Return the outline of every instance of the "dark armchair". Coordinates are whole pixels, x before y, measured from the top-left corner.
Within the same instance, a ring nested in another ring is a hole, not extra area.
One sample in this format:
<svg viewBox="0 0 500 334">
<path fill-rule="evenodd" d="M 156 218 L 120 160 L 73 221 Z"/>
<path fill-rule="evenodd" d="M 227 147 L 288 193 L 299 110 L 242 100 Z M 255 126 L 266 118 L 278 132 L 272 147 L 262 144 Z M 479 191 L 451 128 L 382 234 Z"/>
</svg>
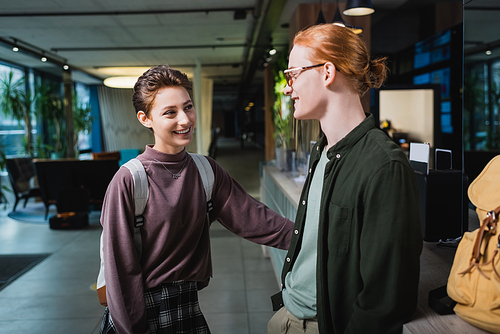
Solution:
<svg viewBox="0 0 500 334">
<path fill-rule="evenodd" d="M 31 187 L 31 179 L 36 176 L 36 171 L 31 157 L 24 157 L 22 158 L 14 158 L 6 160 L 6 167 L 15 197 L 15 203 L 12 211 L 14 212 L 20 200 L 24 199 L 24 206 L 25 208 L 29 198 L 34 197 L 41 196 L 41 192 L 39 187 Z"/>
</svg>

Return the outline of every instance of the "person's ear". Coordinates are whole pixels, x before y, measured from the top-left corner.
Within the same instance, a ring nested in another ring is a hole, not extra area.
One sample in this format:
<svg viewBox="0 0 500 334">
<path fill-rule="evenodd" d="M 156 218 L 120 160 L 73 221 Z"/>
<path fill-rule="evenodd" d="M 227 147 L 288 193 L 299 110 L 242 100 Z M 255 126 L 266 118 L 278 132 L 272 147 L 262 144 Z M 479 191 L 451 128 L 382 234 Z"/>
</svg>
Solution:
<svg viewBox="0 0 500 334">
<path fill-rule="evenodd" d="M 144 126 L 148 128 L 152 128 L 151 121 L 146 115 L 144 111 L 140 111 L 137 113 L 137 117 L 140 123 Z"/>
<path fill-rule="evenodd" d="M 326 62 L 324 66 L 325 71 L 324 74 L 324 82 L 325 86 L 328 86 L 333 83 L 334 80 L 337 72 L 336 68 L 334 64 L 330 62 Z"/>
</svg>

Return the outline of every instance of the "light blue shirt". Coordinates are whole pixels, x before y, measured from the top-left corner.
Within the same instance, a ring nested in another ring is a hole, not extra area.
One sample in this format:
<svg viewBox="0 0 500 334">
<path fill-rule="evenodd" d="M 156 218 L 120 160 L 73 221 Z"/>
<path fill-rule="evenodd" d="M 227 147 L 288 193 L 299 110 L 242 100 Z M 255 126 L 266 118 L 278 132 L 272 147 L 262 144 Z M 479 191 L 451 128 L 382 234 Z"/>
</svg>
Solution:
<svg viewBox="0 0 500 334">
<path fill-rule="evenodd" d="M 317 313 L 316 282 L 317 246 L 319 217 L 321 197 L 323 186 L 325 167 L 329 160 L 325 151 L 324 149 L 312 177 L 308 198 L 308 202 L 302 243 L 301 248 L 294 265 L 291 271 L 285 276 L 285 286 L 283 290 L 283 301 L 286 309 L 299 319 L 308 319 L 316 317 Z"/>
</svg>

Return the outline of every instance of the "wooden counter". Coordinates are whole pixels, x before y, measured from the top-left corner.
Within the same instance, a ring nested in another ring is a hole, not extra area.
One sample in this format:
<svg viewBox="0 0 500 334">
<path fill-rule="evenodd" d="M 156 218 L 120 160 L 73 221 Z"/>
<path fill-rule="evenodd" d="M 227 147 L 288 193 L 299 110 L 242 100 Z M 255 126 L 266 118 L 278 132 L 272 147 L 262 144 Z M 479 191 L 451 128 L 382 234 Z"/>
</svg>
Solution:
<svg viewBox="0 0 500 334">
<path fill-rule="evenodd" d="M 422 251 L 418 303 L 417 309 L 411 321 L 405 324 L 402 332 L 406 334 L 437 333 L 461 333 L 474 334 L 487 332 L 473 326 L 454 315 L 441 316 L 432 310 L 427 304 L 429 291 L 446 284 L 456 249 L 438 246 L 433 242 L 424 242 Z M 261 198 L 264 203 L 287 218 L 294 220 L 302 186 L 297 184 L 289 173 L 282 173 L 277 168 L 270 166 L 264 166 L 261 184 Z M 280 280 L 281 270 L 286 252 L 276 249 L 268 248 L 279 284 Z"/>
</svg>

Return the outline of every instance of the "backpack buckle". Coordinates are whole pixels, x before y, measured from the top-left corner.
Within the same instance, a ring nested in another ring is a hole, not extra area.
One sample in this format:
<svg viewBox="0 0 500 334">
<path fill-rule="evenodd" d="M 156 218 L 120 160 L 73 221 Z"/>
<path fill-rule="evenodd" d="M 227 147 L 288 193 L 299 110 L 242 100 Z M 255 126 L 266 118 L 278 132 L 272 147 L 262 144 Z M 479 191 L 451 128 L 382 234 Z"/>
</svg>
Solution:
<svg viewBox="0 0 500 334">
<path fill-rule="evenodd" d="M 134 226 L 135 228 L 142 227 L 144 224 L 144 216 L 142 215 L 137 215 L 139 216 L 135 216 L 134 221 Z"/>
</svg>

